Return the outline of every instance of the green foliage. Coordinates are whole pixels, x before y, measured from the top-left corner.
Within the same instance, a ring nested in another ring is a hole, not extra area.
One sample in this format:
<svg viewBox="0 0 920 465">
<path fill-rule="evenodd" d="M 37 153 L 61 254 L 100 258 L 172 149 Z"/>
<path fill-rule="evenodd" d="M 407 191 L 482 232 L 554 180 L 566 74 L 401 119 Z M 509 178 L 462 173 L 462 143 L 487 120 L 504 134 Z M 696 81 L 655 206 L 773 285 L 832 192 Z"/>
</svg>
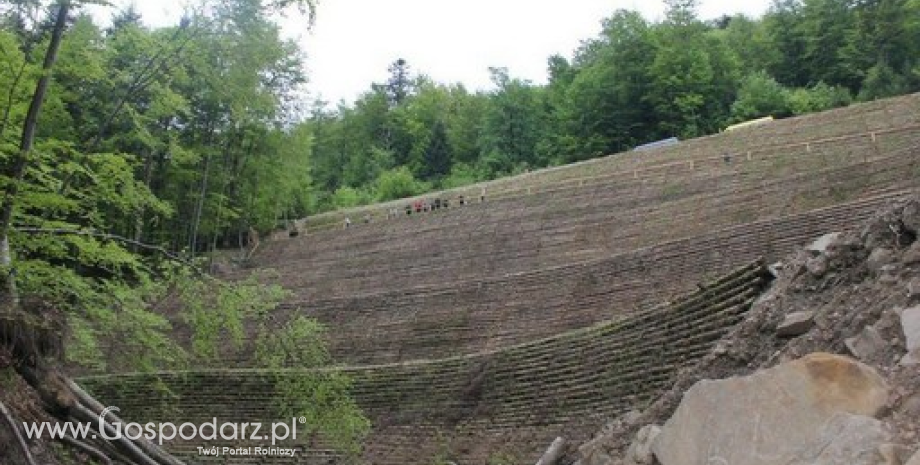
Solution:
<svg viewBox="0 0 920 465">
<path fill-rule="evenodd" d="M 491 176 L 502 175 L 512 173 L 517 166 L 538 166 L 542 164 L 536 157 L 542 122 L 545 117 L 542 90 L 526 81 L 511 78 L 506 69 L 500 68 L 490 69 L 493 83 L 497 88 L 490 98 L 490 103 L 483 117 L 480 138 L 480 148 L 485 160 L 484 166 L 488 167 Z"/>
<path fill-rule="evenodd" d="M 656 50 L 654 59 L 649 68 L 650 88 L 646 97 L 659 121 L 660 137 L 679 136 L 683 138 L 693 137 L 717 131 L 730 108 L 740 79 L 740 63 L 721 35 L 713 34 L 691 13 L 697 2 L 690 1 L 675 1 L 670 5 L 675 11 L 667 13 L 669 18 L 656 32 Z"/>
<path fill-rule="evenodd" d="M 256 358 L 261 366 L 271 369 L 275 375 L 276 405 L 279 416 L 290 418 L 306 418 L 306 437 L 318 434 L 327 439 L 337 448 L 352 454 L 360 452 L 361 442 L 370 430 L 370 423 L 349 395 L 351 381 L 342 371 L 322 369 L 332 362 L 323 342 L 324 327 L 315 321 L 300 316 L 281 327 L 272 326 L 263 320 L 260 328 L 256 351 Z"/>
<path fill-rule="evenodd" d="M 648 70 L 655 55 L 649 25 L 638 13 L 620 10 L 604 22 L 604 32 L 599 40 L 586 44 L 575 61 L 584 63 L 581 67 L 567 70 L 549 84 L 549 97 L 555 108 L 551 120 L 556 127 L 554 133 L 544 140 L 540 150 L 554 156 L 543 157 L 569 162 L 620 151 L 637 144 L 642 134 L 652 131 L 652 125 L 643 118 L 652 111 L 645 96 L 648 91 Z"/>
<path fill-rule="evenodd" d="M 859 100 L 865 101 L 894 96 L 903 94 L 909 92 L 908 78 L 896 72 L 885 63 L 879 63 L 869 69 L 867 73 L 861 89 L 858 96 Z"/>
<path fill-rule="evenodd" d="M 453 166 L 449 175 L 441 181 L 441 187 L 445 189 L 456 188 L 474 184 L 486 178 L 476 168 L 464 163 L 458 163 Z"/>
<path fill-rule="evenodd" d="M 764 116 L 771 116 L 780 117 L 789 114 L 789 92 L 783 86 L 765 72 L 761 71 L 750 75 L 743 79 L 738 93 L 738 97 L 732 105 L 732 117 L 730 122 L 740 122 Z"/>
<path fill-rule="evenodd" d="M 765 71 L 774 63 L 778 62 L 782 58 L 778 50 L 773 44 L 765 21 L 755 20 L 742 15 L 737 15 L 730 18 L 724 31 L 715 31 L 720 35 L 727 45 L 739 59 L 742 70 L 745 75 Z"/>
<path fill-rule="evenodd" d="M 852 97 L 847 89 L 840 87 L 833 87 L 823 83 L 819 83 L 812 87 L 795 89 L 790 92 L 788 98 L 790 111 L 795 115 L 799 115 L 827 110 L 848 105 L 852 102 Z"/>
<path fill-rule="evenodd" d="M 245 341 L 245 321 L 260 318 L 274 310 L 289 293 L 278 286 L 263 284 L 255 275 L 242 282 L 227 283 L 210 279 L 196 279 L 190 276 L 185 275 L 175 281 L 177 294 L 182 304 L 184 321 L 191 330 L 191 346 L 194 359 L 206 362 L 220 361 L 220 349 L 240 349 Z"/>
<path fill-rule="evenodd" d="M 410 171 L 405 166 L 400 168 L 384 172 L 378 177 L 376 185 L 376 200 L 381 201 L 393 200 L 417 195 L 424 192 L 429 188 L 425 184 L 415 179 Z"/>
<path fill-rule="evenodd" d="M 226 364 L 225 355 L 255 343 L 259 358 L 267 367 L 296 367 L 304 373 L 278 382 L 279 402 L 308 419 L 309 434 L 323 434 L 345 450 L 357 451 L 369 424 L 349 396 L 350 380 L 340 373 L 325 369 L 332 363 L 316 322 L 300 319 L 269 331 L 268 322 L 288 292 L 260 277 L 228 283 L 200 273 L 199 262 L 182 260 L 255 227 L 268 230 L 280 219 L 301 215 L 316 207 L 311 160 L 315 128 L 294 118 L 294 101 L 304 81 L 300 52 L 292 42 L 284 41 L 269 14 L 296 2 L 311 11 L 313 2 L 234 0 L 184 20 L 179 27 L 148 30 L 133 11 L 122 12 L 105 33 L 78 9 L 87 2 L 74 2 L 75 18 L 68 26 L 38 123 L 33 149 L 20 151 L 19 143 L 47 44 L 45 25 L 18 16 L 24 9 L 0 10 L 0 22 L 18 27 L 0 30 L 0 86 L 0 160 L 5 201 L 14 206 L 9 228 L 13 267 L 18 293 L 50 305 L 67 325 L 67 357 L 71 363 L 97 370 L 151 371 Z M 23 172 L 12 168 L 20 154 L 25 154 Z M 258 340 L 253 342 L 247 332 L 260 327 Z M 380 155 L 380 165 L 390 169 L 386 154 Z M 14 198 L 8 190 L 14 183 L 20 188 Z M 188 343 L 174 336 L 177 332 L 188 334 Z M 26 2 L 25 6 L 39 8 L 41 2 Z"/>
<path fill-rule="evenodd" d="M 347 208 L 362 205 L 365 203 L 365 199 L 361 192 L 354 188 L 350 187 L 342 187 L 337 189 L 333 195 L 332 200 L 333 205 L 337 208 Z"/>
</svg>

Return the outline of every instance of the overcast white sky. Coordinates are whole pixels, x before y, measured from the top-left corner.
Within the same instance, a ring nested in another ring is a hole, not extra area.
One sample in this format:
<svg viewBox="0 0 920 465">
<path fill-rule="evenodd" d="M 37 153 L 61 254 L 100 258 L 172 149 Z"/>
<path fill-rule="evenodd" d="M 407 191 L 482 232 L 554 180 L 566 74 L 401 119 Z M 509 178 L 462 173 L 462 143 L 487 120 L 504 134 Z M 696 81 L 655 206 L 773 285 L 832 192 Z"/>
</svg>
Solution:
<svg viewBox="0 0 920 465">
<path fill-rule="evenodd" d="M 309 92 L 333 102 L 343 99 L 350 101 L 374 83 L 387 79 L 387 66 L 398 58 L 405 58 L 414 72 L 425 74 L 440 82 L 461 82 L 473 89 L 489 88 L 488 66 L 506 66 L 512 75 L 541 83 L 546 81 L 546 59 L 555 52 L 569 57 L 582 40 L 596 36 L 600 30 L 600 21 L 619 8 L 638 9 L 649 19 L 658 20 L 663 16 L 664 4 L 659 0 L 321 0 L 313 31 L 306 31 L 303 19 L 291 18 L 284 23 L 285 33 L 299 40 L 308 55 Z M 114 0 L 115 5 L 136 4 L 148 25 L 174 24 L 181 15 L 183 0 Z M 771 0 L 702 0 L 701 17 L 708 18 L 740 12 L 756 17 L 765 12 Z"/>
</svg>

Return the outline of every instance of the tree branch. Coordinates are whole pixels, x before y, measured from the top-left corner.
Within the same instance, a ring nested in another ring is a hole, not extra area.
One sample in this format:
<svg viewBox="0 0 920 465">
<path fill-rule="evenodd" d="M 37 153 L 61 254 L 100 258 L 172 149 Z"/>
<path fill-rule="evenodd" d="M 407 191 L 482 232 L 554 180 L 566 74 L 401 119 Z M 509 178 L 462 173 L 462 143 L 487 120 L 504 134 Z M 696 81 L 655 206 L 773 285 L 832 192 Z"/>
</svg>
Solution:
<svg viewBox="0 0 920 465">
<path fill-rule="evenodd" d="M 40 234 L 59 235 L 63 236 L 70 235 L 99 238 L 97 239 L 111 240 L 159 253 L 164 256 L 172 260 L 197 270 L 199 269 L 194 263 L 189 261 L 162 247 L 145 243 L 118 235 L 87 230 L 64 229 L 54 228 L 14 227 L 15 231 L 28 234 Z"/>
<path fill-rule="evenodd" d="M 96 134 L 87 145 L 87 152 L 92 152 L 96 150 L 114 120 L 118 116 L 130 97 L 147 87 L 157 75 L 157 71 L 164 66 L 173 58 L 181 55 L 187 44 L 196 37 L 195 33 L 189 33 L 177 47 L 166 55 L 168 46 L 177 41 L 182 33 L 190 27 L 190 21 L 183 21 L 170 38 L 142 67 L 116 104 L 114 110 L 107 115 Z"/>
<path fill-rule="evenodd" d="M 166 453 L 153 443 L 142 437 L 135 442 L 138 448 L 151 457 L 160 462 L 169 465 L 184 465 L 183 462 Z M 67 378 L 67 385 L 81 404 L 95 414 L 100 415 L 106 408 L 72 380 Z M 127 424 L 113 413 L 108 413 L 109 422 L 113 424 Z"/>
<path fill-rule="evenodd" d="M 21 449 L 29 465 L 37 465 L 33 458 L 29 449 L 16 424 L 16 423 L 11 414 L 1 400 L 0 403 L 0 412 L 9 426 Z"/>
<path fill-rule="evenodd" d="M 105 465 L 112 465 L 113 463 L 110 457 L 98 449 L 76 439 L 65 435 L 63 435 L 58 439 L 62 442 L 75 448 L 80 450 Z"/>
</svg>

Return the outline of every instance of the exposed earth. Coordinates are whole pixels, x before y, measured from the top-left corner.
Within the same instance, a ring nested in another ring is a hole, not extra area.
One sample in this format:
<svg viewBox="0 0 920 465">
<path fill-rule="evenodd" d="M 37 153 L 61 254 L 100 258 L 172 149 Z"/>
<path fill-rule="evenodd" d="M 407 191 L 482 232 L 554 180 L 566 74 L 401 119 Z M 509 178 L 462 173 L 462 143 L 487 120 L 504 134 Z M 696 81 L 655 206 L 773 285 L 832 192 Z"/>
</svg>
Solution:
<svg viewBox="0 0 920 465">
<path fill-rule="evenodd" d="M 906 463 L 920 440 L 920 368 L 917 364 L 918 338 L 917 321 L 920 316 L 920 267 L 920 197 L 881 212 L 859 230 L 830 232 L 810 246 L 773 265 L 777 278 L 770 289 L 757 301 L 743 322 L 698 366 L 685 371 L 671 390 L 643 412 L 633 412 L 610 423 L 594 440 L 581 446 L 569 459 L 587 465 L 630 463 L 653 463 L 660 454 L 663 464 L 716 462 L 673 461 L 675 445 L 649 439 L 649 432 L 659 430 L 651 425 L 688 429 L 679 434 L 687 439 L 705 437 L 710 448 L 738 448 L 749 451 L 757 437 L 733 438 L 725 432 L 744 430 L 751 423 L 796 401 L 811 406 L 824 400 L 819 396 L 809 399 L 808 392 L 793 390 L 780 391 L 784 395 L 754 394 L 754 400 L 744 397 L 745 388 L 735 386 L 733 394 L 718 399 L 720 403 L 733 404 L 743 415 L 714 417 L 697 424 L 670 425 L 676 410 L 691 388 L 707 389 L 699 382 L 755 374 L 761 380 L 748 388 L 756 392 L 756 384 L 774 382 L 780 377 L 775 368 L 824 353 L 839 354 L 843 357 L 828 364 L 846 373 L 817 379 L 815 387 L 828 393 L 838 388 L 854 396 L 866 394 L 861 377 L 848 371 L 865 370 L 878 375 L 877 387 L 883 395 L 883 403 L 862 413 L 881 423 L 876 455 L 861 449 L 828 461 L 810 461 L 800 457 L 791 462 L 750 458 L 742 463 Z M 802 421 L 802 404 L 778 417 L 775 430 L 761 433 L 779 437 Z M 875 433 L 873 429 L 864 425 L 855 429 L 853 441 Z M 859 404 L 852 397 L 840 403 L 840 412 Z M 639 460 L 634 449 L 645 442 L 645 455 Z"/>
</svg>

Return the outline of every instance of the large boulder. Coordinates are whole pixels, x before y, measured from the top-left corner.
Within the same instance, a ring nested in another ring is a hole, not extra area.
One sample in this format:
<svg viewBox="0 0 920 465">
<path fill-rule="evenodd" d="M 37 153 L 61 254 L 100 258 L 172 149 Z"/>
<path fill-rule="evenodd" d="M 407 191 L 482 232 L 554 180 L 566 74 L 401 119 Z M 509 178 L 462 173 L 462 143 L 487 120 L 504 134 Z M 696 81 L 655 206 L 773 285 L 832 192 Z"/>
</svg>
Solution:
<svg viewBox="0 0 920 465">
<path fill-rule="evenodd" d="M 656 425 L 648 425 L 639 430 L 636 438 L 630 446 L 627 452 L 626 465 L 655 465 L 655 459 L 652 450 L 652 445 L 657 438 L 661 431 L 660 427 Z"/>
<path fill-rule="evenodd" d="M 901 363 L 905 365 L 911 365 L 920 363 L 920 306 L 915 306 L 902 311 L 901 316 L 901 324 L 905 337 L 907 349 L 907 355 L 902 359 Z"/>
<path fill-rule="evenodd" d="M 874 418 L 884 409 L 888 396 L 888 386 L 874 369 L 849 358 L 830 354 L 812 354 L 801 359 L 743 377 L 698 382 L 687 392 L 675 413 L 664 426 L 653 445 L 653 452 L 662 465 L 705 465 L 720 464 L 769 465 L 820 465 L 824 464 L 873 465 L 884 463 L 878 447 L 888 442 L 888 435 L 882 423 Z"/>
</svg>

